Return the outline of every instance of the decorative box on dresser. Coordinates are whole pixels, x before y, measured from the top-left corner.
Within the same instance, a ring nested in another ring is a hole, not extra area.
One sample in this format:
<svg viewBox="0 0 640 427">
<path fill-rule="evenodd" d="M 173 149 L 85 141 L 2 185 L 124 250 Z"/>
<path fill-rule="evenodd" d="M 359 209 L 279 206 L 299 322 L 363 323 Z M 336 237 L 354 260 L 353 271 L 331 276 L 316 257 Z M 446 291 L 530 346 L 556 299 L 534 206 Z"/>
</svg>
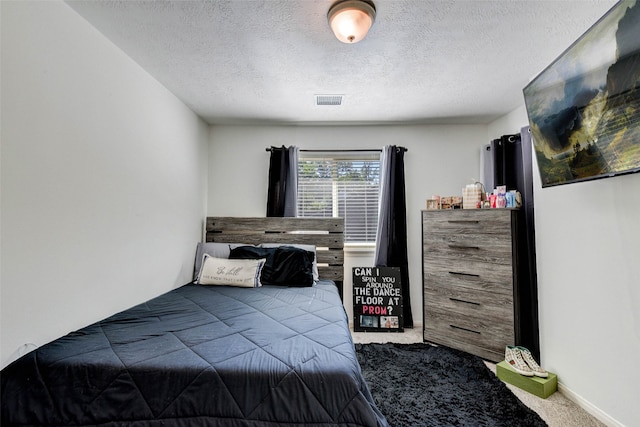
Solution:
<svg viewBox="0 0 640 427">
<path fill-rule="evenodd" d="M 517 305 L 518 292 L 517 273 L 517 220 L 516 211 L 511 209 L 457 209 L 453 210 L 422 210 L 423 246 L 423 278 L 424 340 L 462 350 L 495 362 L 503 360 L 505 347 L 519 342 L 519 323 Z"/>
</svg>

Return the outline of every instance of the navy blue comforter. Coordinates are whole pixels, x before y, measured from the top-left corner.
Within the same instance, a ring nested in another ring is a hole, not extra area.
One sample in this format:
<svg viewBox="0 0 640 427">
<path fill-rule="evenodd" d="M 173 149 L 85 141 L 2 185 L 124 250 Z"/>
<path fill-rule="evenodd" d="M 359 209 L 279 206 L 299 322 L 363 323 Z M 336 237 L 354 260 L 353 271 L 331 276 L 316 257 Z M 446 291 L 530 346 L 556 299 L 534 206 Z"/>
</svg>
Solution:
<svg viewBox="0 0 640 427">
<path fill-rule="evenodd" d="M 186 426 L 387 426 L 386 422 L 373 403 L 356 358 L 345 314 L 335 286 L 329 282 L 305 288 L 272 287 L 242 288 L 189 284 L 54 341 L 20 358 L 1 372 L 1 426 L 20 425 Z"/>
</svg>

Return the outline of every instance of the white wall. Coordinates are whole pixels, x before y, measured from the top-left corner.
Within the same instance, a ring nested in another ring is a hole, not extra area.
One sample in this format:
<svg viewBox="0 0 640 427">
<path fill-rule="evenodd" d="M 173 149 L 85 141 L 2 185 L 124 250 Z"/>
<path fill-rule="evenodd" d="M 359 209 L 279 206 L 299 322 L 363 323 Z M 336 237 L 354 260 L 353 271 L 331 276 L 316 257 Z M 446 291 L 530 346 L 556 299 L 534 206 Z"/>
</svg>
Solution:
<svg viewBox="0 0 640 427">
<path fill-rule="evenodd" d="M 1 232 L 1 355 L 2 367 L 15 357 L 18 347 L 28 342 L 39 345 L 189 281 L 191 276 L 196 242 L 200 240 L 205 212 L 208 126 L 63 2 L 1 2 L 2 27 Z"/>
<path fill-rule="evenodd" d="M 640 350 L 640 275 L 637 270 L 640 257 L 640 174 L 629 175 L 542 189 L 537 168 L 534 160 L 534 186 L 541 349 L 542 364 L 548 369 L 557 373 L 564 390 L 609 425 L 640 426 L 640 408 L 638 404 L 640 373 L 637 367 Z M 528 123 L 524 106 L 488 126 L 489 139 L 508 133 L 517 132 Z"/>
<path fill-rule="evenodd" d="M 404 146 L 409 149 L 405 156 L 405 176 L 406 182 L 409 264 L 412 310 L 415 324 L 422 325 L 422 269 L 421 212 L 425 207 L 425 200 L 435 194 L 446 195 L 461 195 L 461 189 L 470 179 L 478 177 L 480 149 L 486 138 L 486 126 L 469 125 L 447 126 L 342 126 L 334 127 L 254 126 L 250 127 L 232 126 L 213 126 L 209 151 L 208 216 L 264 216 L 266 212 L 266 202 L 269 155 L 265 148 L 271 146 L 296 145 L 303 149 L 348 149 L 379 148 L 391 144 Z M 364 266 L 373 265 L 373 257 L 358 252 L 345 260 L 345 307 L 352 322 L 351 265 L 369 260 Z"/>
</svg>

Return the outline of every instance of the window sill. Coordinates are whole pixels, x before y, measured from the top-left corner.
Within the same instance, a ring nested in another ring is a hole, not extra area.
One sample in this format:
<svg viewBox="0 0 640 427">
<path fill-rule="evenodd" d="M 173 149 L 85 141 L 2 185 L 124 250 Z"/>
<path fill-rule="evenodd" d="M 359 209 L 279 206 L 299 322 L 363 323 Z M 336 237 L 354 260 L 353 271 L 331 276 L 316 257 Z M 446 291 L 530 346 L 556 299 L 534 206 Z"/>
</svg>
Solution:
<svg viewBox="0 0 640 427">
<path fill-rule="evenodd" d="M 375 243 L 344 243 L 344 253 L 375 253 L 376 246 Z"/>
</svg>

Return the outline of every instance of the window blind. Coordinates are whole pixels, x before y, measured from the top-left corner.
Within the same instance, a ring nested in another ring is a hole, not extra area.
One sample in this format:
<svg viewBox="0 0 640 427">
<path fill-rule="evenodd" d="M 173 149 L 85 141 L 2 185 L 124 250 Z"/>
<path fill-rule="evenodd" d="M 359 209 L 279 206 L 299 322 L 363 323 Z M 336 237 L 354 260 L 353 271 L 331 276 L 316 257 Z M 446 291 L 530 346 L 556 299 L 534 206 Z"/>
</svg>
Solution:
<svg viewBox="0 0 640 427">
<path fill-rule="evenodd" d="M 345 242 L 358 243 L 375 242 L 377 225 L 380 175 L 380 152 L 360 152 L 318 153 L 300 153 L 298 168 L 298 217 L 342 217 L 345 221 Z"/>
</svg>

